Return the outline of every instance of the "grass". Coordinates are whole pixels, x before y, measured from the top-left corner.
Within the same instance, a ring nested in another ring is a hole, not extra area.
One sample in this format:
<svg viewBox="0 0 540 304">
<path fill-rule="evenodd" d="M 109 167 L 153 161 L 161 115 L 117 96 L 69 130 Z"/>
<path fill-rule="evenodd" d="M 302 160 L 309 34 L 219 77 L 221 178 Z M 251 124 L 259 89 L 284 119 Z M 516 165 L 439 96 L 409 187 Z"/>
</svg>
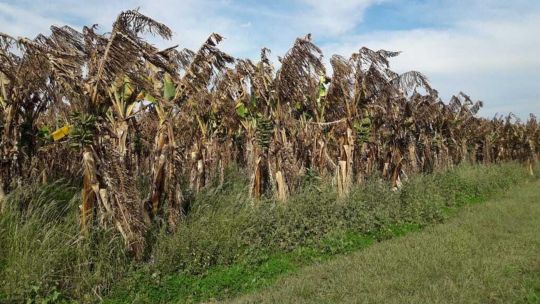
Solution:
<svg viewBox="0 0 540 304">
<path fill-rule="evenodd" d="M 78 294 L 77 301 L 91 302 L 101 290 L 107 287 L 108 283 L 127 271 L 130 261 L 124 253 L 122 239 L 110 231 L 96 231 L 86 239 L 80 238 L 76 212 L 80 199 L 77 188 L 64 181 L 60 181 L 44 186 L 28 186 L 11 193 L 5 204 L 5 209 L 0 218 L 0 302 L 15 303 L 23 302 L 34 303 L 54 303 L 76 299 L 69 294 Z"/>
<path fill-rule="evenodd" d="M 439 222 L 455 213 L 465 203 L 477 203 L 510 187 L 520 181 L 524 181 L 521 168 L 506 166 L 462 168 L 436 175 L 419 177 L 408 183 L 400 193 L 390 191 L 385 185 L 375 181 L 366 186 L 354 189 L 347 201 L 341 202 L 327 189 L 318 194 L 307 191 L 291 199 L 286 208 L 268 213 L 267 209 L 257 210 L 263 214 L 250 214 L 251 219 L 237 217 L 239 223 L 246 223 L 244 232 L 252 239 L 250 255 L 243 256 L 239 261 L 225 266 L 209 267 L 206 272 L 200 273 L 173 272 L 155 281 L 126 278 L 122 284 L 117 285 L 106 302 L 115 303 L 133 302 L 138 303 L 152 302 L 171 303 L 195 302 L 226 298 L 260 289 L 271 285 L 284 274 L 293 273 L 304 266 L 324 261 L 341 254 L 364 248 L 375 242 L 407 234 L 433 222 Z M 212 226 L 227 212 L 218 212 L 218 219 L 204 221 L 208 235 L 218 234 L 212 229 L 223 225 Z M 179 264 L 180 257 L 168 253 L 163 256 L 173 261 L 163 263 L 172 267 Z M 277 236 L 271 234 L 269 240 L 264 240 L 271 231 L 280 231 Z M 177 248 L 181 241 L 168 239 Z M 168 252 L 181 251 L 185 248 L 169 249 Z M 259 227 L 258 233 L 252 234 L 254 227 Z M 256 250 L 260 241 L 264 245 Z M 299 229 L 303 234 L 296 234 Z M 230 249 L 230 245 L 223 246 Z"/>
<path fill-rule="evenodd" d="M 295 272 L 304 266 L 330 259 L 336 255 L 365 248 L 377 241 L 372 237 L 363 237 L 353 233 L 343 233 L 324 240 L 318 247 L 301 247 L 291 252 L 266 255 L 260 254 L 260 263 L 238 263 L 227 266 L 213 267 L 204 275 L 171 275 L 161 279 L 153 279 L 145 275 L 145 272 L 139 273 L 137 280 L 134 276 L 125 281 L 131 286 L 117 286 L 118 291 L 114 294 L 114 298 L 106 299 L 104 303 L 125 303 L 127 298 L 131 302 L 141 303 L 150 302 L 175 303 L 194 302 L 225 297 L 258 290 L 272 284 L 280 277 L 286 274 Z M 133 286 L 133 282 L 137 282 L 137 286 Z"/>
<path fill-rule="evenodd" d="M 484 204 L 466 206 L 459 211 L 459 215 L 440 225 L 435 225 L 401 238 L 379 243 L 364 250 L 323 263 L 302 269 L 295 274 L 282 279 L 278 283 L 264 291 L 233 300 L 232 303 L 540 303 L 540 182 L 533 182 L 513 189 L 501 197 Z"/>
<path fill-rule="evenodd" d="M 464 204 L 483 201 L 529 179 L 524 169 L 516 164 L 461 167 L 442 173 L 411 178 L 400 191 L 392 191 L 386 183 L 376 180 L 354 188 L 346 199 L 338 199 L 333 186 L 327 181 L 306 181 L 305 187 L 285 204 L 269 199 L 254 203 L 247 195 L 247 182 L 240 171 L 231 171 L 223 187 L 210 188 L 195 197 L 187 220 L 173 233 L 157 226 L 150 234 L 147 258 L 144 262 L 135 262 L 126 257 L 120 238 L 112 230 L 98 230 L 84 240 L 79 237 L 77 219 L 77 206 L 80 199 L 75 187 L 60 182 L 49 186 L 33 186 L 22 188 L 9 196 L 6 211 L 0 218 L 0 302 L 15 302 L 29 299 L 38 302 L 93 302 L 102 300 L 109 303 L 194 302 L 228 298 L 270 286 L 285 274 L 295 273 L 304 266 L 326 261 L 338 255 L 352 252 L 369 246 L 375 242 L 407 234 L 452 216 Z"/>
</svg>

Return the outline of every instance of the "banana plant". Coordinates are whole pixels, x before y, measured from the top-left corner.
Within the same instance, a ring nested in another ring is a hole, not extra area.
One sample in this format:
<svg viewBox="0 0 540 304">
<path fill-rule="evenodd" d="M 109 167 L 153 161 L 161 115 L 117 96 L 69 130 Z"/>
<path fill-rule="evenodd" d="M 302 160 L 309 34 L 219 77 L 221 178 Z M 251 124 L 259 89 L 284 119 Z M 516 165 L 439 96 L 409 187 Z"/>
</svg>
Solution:
<svg viewBox="0 0 540 304">
<path fill-rule="evenodd" d="M 173 124 L 176 114 L 175 107 L 172 101 L 175 95 L 177 85 L 173 81 L 169 74 L 166 74 L 161 78 L 157 76 L 156 69 L 152 69 L 154 72 L 152 76 L 152 81 L 154 81 L 154 87 L 158 88 L 157 94 L 153 95 L 144 92 L 144 98 L 150 102 L 154 108 L 159 119 L 157 132 L 152 153 L 153 160 L 150 193 L 145 202 L 145 206 L 149 220 L 155 219 L 162 210 L 163 199 L 167 199 L 168 224 L 172 227 L 176 226 L 180 218 L 184 201 L 179 181 L 179 177 L 176 175 L 179 170 L 177 159 L 177 149 L 174 135 Z"/>
</svg>

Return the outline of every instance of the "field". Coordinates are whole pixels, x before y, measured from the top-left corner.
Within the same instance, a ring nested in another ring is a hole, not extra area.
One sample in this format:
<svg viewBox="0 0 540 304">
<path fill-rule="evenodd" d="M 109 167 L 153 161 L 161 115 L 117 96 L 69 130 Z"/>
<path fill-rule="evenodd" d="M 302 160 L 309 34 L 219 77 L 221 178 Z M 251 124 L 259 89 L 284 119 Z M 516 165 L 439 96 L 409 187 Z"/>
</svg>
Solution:
<svg viewBox="0 0 540 304">
<path fill-rule="evenodd" d="M 213 32 L 196 51 L 173 46 L 159 50 L 153 42 L 173 40 L 171 28 L 135 10 L 121 11 L 109 30 L 94 25 L 76 29 L 69 26 L 51 26 L 50 32 L 31 39 L 0 33 L 0 302 L 141 302 L 195 302 L 227 299 L 266 288 L 284 275 L 344 253 L 382 246 L 375 243 L 420 230 L 451 218 L 464 205 L 480 202 L 537 179 L 540 144 L 540 125 L 533 113 L 524 121 L 512 114 L 487 118 L 477 116 L 484 103 L 460 92 L 445 102 L 420 71 L 394 72 L 389 62 L 401 52 L 361 48 L 346 57 L 335 53 L 327 61 L 310 34 L 296 39 L 289 50 L 275 60 L 269 49 L 263 47 L 257 60 L 233 57 L 219 48 L 223 37 Z"/>
<path fill-rule="evenodd" d="M 46 186 L 31 186 L 11 194 L 7 201 L 7 208 L 0 222 L 2 298 L 8 302 L 26 299 L 89 302 L 104 298 L 105 302 L 114 303 L 137 302 L 195 302 L 228 298 L 269 286 L 285 274 L 296 272 L 305 266 L 326 261 L 337 255 L 372 246 L 376 242 L 394 238 L 455 217 L 462 217 L 460 207 L 495 197 L 532 180 L 522 166 L 514 164 L 471 167 L 461 167 L 441 173 L 415 177 L 405 184 L 400 192 L 393 191 L 388 185 L 376 180 L 354 188 L 347 199 L 340 199 L 334 188 L 325 181 L 313 181 L 303 192 L 291 197 L 291 203 L 284 205 L 276 201 L 268 201 L 255 207 L 248 204 L 250 199 L 245 190 L 249 182 L 233 169 L 224 188 L 203 192 L 198 196 L 189 220 L 175 235 L 158 229 L 148 238 L 156 240 L 145 263 L 127 258 L 120 238 L 112 230 L 99 232 L 90 244 L 79 237 L 79 224 L 74 220 L 80 196 L 65 181 Z M 526 184 L 522 195 L 534 193 L 536 184 Z M 17 207 L 21 205 L 29 206 L 24 214 Z M 495 217 L 490 220 L 496 222 L 501 218 Z"/>
<path fill-rule="evenodd" d="M 447 223 L 430 227 L 402 238 L 382 242 L 363 251 L 337 258 L 332 261 L 303 269 L 296 274 L 279 281 L 268 290 L 232 301 L 232 303 L 432 303 L 540 303 L 540 190 L 540 184 L 535 182 L 513 188 L 505 194 L 480 205 L 468 206 Z"/>
</svg>

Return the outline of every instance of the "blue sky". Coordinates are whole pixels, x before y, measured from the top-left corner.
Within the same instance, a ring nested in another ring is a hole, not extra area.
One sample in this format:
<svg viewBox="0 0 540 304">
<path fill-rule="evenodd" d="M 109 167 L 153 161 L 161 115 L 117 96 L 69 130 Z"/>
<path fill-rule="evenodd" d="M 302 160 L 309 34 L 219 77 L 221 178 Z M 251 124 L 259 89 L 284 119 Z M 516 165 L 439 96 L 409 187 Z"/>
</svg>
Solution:
<svg viewBox="0 0 540 304">
<path fill-rule="evenodd" d="M 461 90 L 486 103 L 480 115 L 490 117 L 497 113 L 513 112 L 525 119 L 529 113 L 540 114 L 540 0 L 516 0 L 512 1 L 492 0 L 412 0 L 350 0 L 330 1 L 316 0 L 266 1 L 244 0 L 128 0 L 124 1 L 104 0 L 73 1 L 67 0 L 0 0 L 0 31 L 14 35 L 32 37 L 41 32 L 47 32 L 51 24 L 60 25 L 67 24 L 76 27 L 98 23 L 103 31 L 109 30 L 112 22 L 120 11 L 139 7 L 142 12 L 170 26 L 176 34 L 171 41 L 154 41 L 159 46 L 164 47 L 176 44 L 194 49 L 213 31 L 227 37 L 222 47 L 236 57 L 256 58 L 261 47 L 270 47 L 274 56 L 283 55 L 296 37 L 311 33 L 327 59 L 333 54 L 349 55 L 363 46 L 378 49 L 399 50 L 404 53 L 391 62 L 396 71 L 418 70 L 426 74 L 445 100 Z"/>
</svg>

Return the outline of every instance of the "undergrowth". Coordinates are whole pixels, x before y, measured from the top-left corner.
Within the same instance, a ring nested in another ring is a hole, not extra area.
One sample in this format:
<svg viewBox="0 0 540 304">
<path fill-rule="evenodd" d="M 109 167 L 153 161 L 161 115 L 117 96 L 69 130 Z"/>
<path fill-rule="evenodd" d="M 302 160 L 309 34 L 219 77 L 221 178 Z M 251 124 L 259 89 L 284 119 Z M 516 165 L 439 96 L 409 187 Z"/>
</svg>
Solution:
<svg viewBox="0 0 540 304">
<path fill-rule="evenodd" d="M 247 195 L 245 175 L 237 170 L 230 171 L 223 186 L 210 188 L 195 196 L 185 221 L 173 232 L 156 227 L 149 238 L 151 244 L 145 262 L 133 262 L 124 252 L 121 238 L 112 230 L 98 230 L 85 237 L 80 237 L 77 215 L 80 198 L 77 187 L 63 181 L 44 186 L 25 186 L 11 193 L 3 204 L 3 211 L 0 217 L 0 302 L 19 302 L 29 300 L 30 303 L 91 302 L 102 300 L 113 303 L 134 302 L 195 302 L 214 298 L 218 299 L 255 290 L 270 284 L 282 274 L 292 272 L 305 265 L 368 246 L 374 242 L 402 235 L 432 223 L 439 222 L 450 216 L 463 204 L 481 202 L 529 178 L 522 166 L 514 164 L 484 166 L 461 166 L 445 172 L 413 177 L 405 182 L 401 191 L 392 191 L 386 182 L 371 180 L 360 186 L 355 186 L 347 198 L 338 198 L 330 181 L 310 178 L 300 192 L 293 195 L 286 203 L 267 198 L 254 203 Z"/>
</svg>

